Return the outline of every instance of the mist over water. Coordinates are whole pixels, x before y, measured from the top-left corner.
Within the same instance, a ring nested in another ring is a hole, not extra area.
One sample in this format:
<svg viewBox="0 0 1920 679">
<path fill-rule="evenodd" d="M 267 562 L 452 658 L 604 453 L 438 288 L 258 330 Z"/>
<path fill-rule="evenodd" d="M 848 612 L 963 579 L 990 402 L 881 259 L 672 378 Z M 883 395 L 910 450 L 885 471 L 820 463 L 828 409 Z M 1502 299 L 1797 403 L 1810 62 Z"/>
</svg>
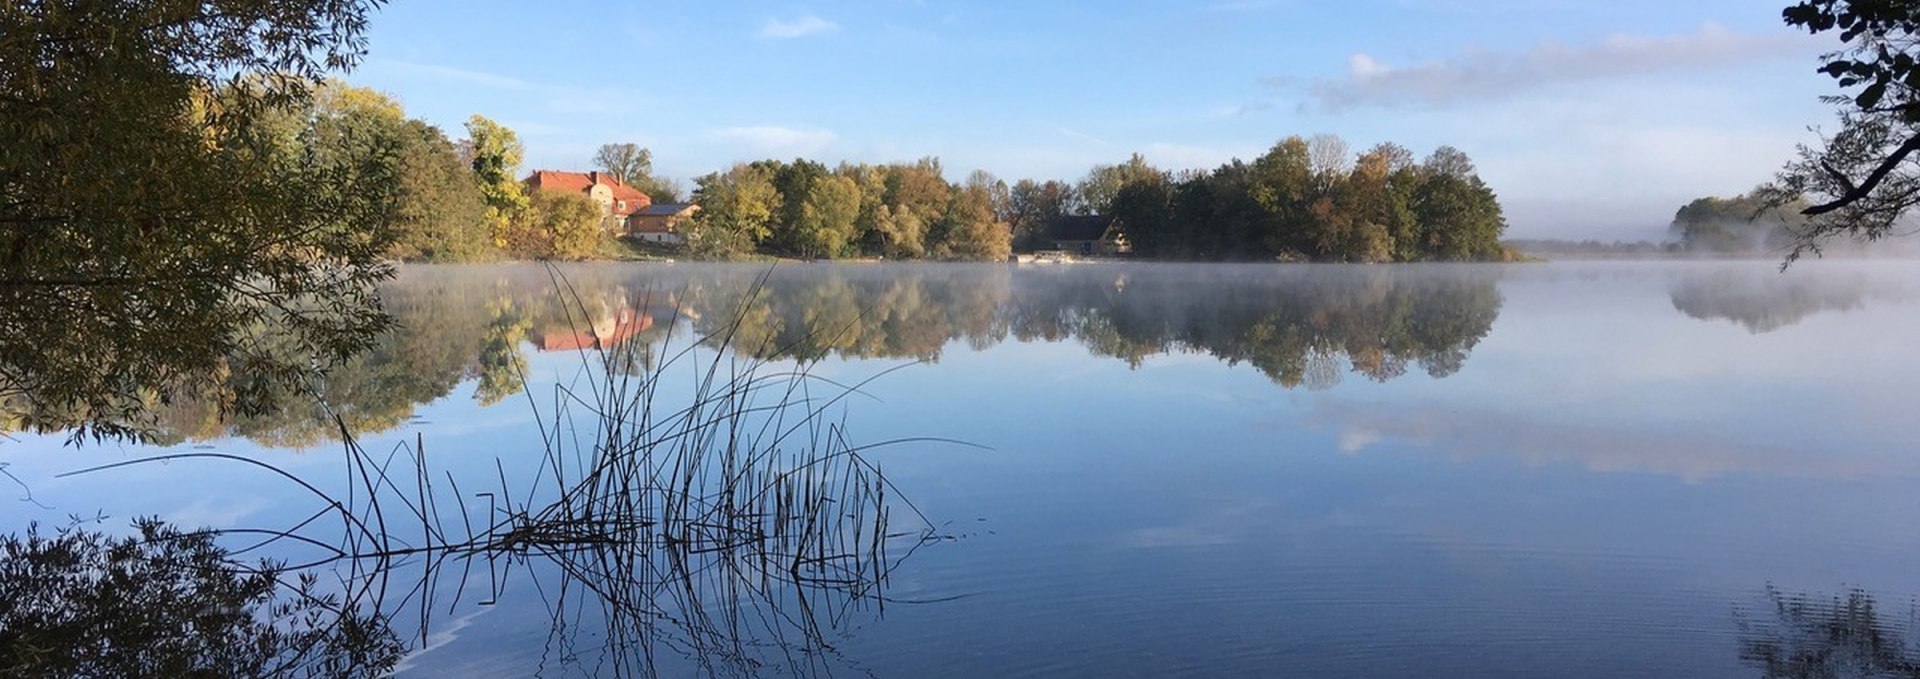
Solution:
<svg viewBox="0 0 1920 679">
<path fill-rule="evenodd" d="M 855 442 L 938 436 L 981 446 L 912 445 L 872 453 L 894 488 L 937 526 L 941 538 L 901 560 L 885 581 L 886 604 L 827 615 L 829 651 L 750 630 L 760 658 L 809 658 L 793 666 L 873 676 L 1790 676 L 1792 657 L 1856 658 L 1825 677 L 1903 673 L 1920 583 L 1911 556 L 1920 552 L 1920 438 L 1908 411 L 1920 398 L 1920 271 L 1910 262 L 1805 261 L 1780 274 L 1773 261 L 1424 266 L 904 265 L 409 267 L 383 294 L 403 326 L 371 354 L 333 374 L 321 389 L 374 452 L 419 440 L 454 479 L 540 478 L 541 416 L 560 404 L 554 389 L 616 374 L 657 375 L 666 394 L 698 379 L 676 356 L 722 351 L 707 335 L 729 331 L 728 362 L 800 367 L 859 390 L 838 420 Z M 213 450 L 255 457 L 324 483 L 340 475 L 336 438 L 316 413 L 289 409 L 226 422 L 184 402 L 161 418 L 169 447 L 62 447 L 59 433 L 17 434 L 0 458 L 34 496 L 6 512 L 5 528 L 97 511 L 219 527 L 286 525 L 307 515 L 272 481 L 244 468 L 180 462 L 60 479 L 57 473 L 160 451 Z M 532 575 L 510 576 L 496 605 L 453 611 L 402 676 L 583 676 L 607 666 L 594 625 L 561 633 Z M 755 674 L 687 644 L 662 646 L 648 664 L 663 676 Z M 582 359 L 593 348 L 630 347 L 619 365 Z M 1870 637 L 1905 642 L 1869 650 L 1850 640 Z"/>
</svg>

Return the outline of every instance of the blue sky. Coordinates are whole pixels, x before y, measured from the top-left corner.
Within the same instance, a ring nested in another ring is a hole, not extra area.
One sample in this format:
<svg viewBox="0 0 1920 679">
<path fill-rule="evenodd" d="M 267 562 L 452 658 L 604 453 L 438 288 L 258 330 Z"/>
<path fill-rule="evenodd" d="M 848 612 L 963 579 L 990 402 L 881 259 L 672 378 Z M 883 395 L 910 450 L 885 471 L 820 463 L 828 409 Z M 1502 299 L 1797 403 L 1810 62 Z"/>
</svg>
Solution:
<svg viewBox="0 0 1920 679">
<path fill-rule="evenodd" d="M 1333 132 L 1357 149 L 1392 140 L 1423 154 L 1444 143 L 1468 152 L 1504 200 L 1515 237 L 1657 238 L 1681 203 L 1701 195 L 1739 193 L 1769 178 L 1815 125 L 1831 125 L 1832 115 L 1816 98 L 1833 90 L 1813 69 L 1831 39 L 1794 34 L 1778 20 L 1783 0 L 1364 0 L 1340 3 L 1299 0 L 1114 0 L 1098 3 L 859 0 L 825 3 L 696 1 L 513 3 L 410 0 L 384 7 L 373 20 L 369 58 L 348 80 L 392 93 L 414 114 L 460 137 L 463 120 L 479 112 L 518 130 L 527 148 L 527 168 L 586 168 L 598 144 L 627 140 L 653 148 L 658 172 L 684 180 L 733 163 L 767 157 L 884 162 L 939 155 L 953 180 L 981 168 L 1005 178 L 1078 179 L 1092 164 L 1118 162 L 1137 151 L 1164 168 L 1212 167 L 1233 157 L 1252 158 L 1286 135 Z"/>
</svg>

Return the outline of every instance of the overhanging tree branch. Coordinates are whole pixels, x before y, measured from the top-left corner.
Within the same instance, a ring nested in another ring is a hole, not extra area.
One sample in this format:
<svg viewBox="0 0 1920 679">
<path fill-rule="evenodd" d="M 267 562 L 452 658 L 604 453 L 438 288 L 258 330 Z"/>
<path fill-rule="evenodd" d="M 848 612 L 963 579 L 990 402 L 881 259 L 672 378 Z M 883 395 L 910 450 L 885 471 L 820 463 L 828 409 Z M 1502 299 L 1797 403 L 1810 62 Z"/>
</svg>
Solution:
<svg viewBox="0 0 1920 679">
<path fill-rule="evenodd" d="M 1920 134 L 1916 134 L 1905 142 L 1881 162 L 1879 166 L 1862 181 L 1833 201 L 1811 206 L 1802 211 L 1803 216 L 1816 216 L 1829 213 L 1849 206 L 1865 198 L 1886 179 L 1889 174 L 1904 161 L 1906 157 L 1916 151 L 1920 151 Z"/>
</svg>

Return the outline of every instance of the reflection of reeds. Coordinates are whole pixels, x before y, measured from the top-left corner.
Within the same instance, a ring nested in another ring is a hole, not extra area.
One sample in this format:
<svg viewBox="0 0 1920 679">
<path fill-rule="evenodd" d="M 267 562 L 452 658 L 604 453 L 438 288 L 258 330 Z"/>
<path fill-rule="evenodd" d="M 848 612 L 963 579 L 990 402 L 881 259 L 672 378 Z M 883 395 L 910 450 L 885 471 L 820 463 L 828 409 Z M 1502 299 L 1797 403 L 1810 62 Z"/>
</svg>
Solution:
<svg viewBox="0 0 1920 679">
<path fill-rule="evenodd" d="M 152 461 L 195 458 L 228 460 L 270 469 L 321 501 L 323 508 L 288 528 L 214 530 L 222 537 L 253 540 L 235 555 L 270 547 L 313 555 L 289 571 L 331 568 L 342 575 L 345 610 L 375 610 L 393 619 L 417 614 L 424 643 L 439 599 L 452 589 L 448 611 L 465 601 L 494 604 L 516 565 L 529 570 L 552 614 L 557 643 L 598 674 L 651 674 L 657 652 L 669 648 L 696 660 L 708 674 L 750 674 L 774 655 L 796 672 L 820 669 L 835 630 L 844 630 L 853 612 L 882 609 L 889 573 L 910 553 L 933 538 L 931 523 L 893 488 L 866 451 L 925 438 L 855 446 L 831 413 L 865 384 L 839 385 L 798 368 L 778 370 L 703 347 L 731 345 L 737 320 L 672 352 L 651 372 L 621 370 L 651 348 L 627 344 L 581 351 L 582 379 L 556 387 L 551 409 L 540 417 L 543 454 L 528 481 L 516 487 L 498 458 L 490 491 L 468 495 L 451 473 L 434 468 L 420 439 L 381 456 L 360 446 L 337 417 L 346 450 L 347 484 L 336 494 L 262 462 L 214 452 L 166 455 L 85 470 L 81 473 Z M 571 648 L 571 635 L 593 621 L 606 635 L 598 654 Z M 676 402 L 662 380 L 681 366 L 693 369 L 690 398 Z"/>
<path fill-rule="evenodd" d="M 1905 616 L 1887 616 L 1874 595 L 1858 588 L 1841 595 L 1788 594 L 1771 585 L 1764 590 L 1766 604 L 1755 610 L 1736 608 L 1736 621 L 1741 637 L 1741 660 L 1770 678 L 1920 678 L 1920 650 L 1913 641 L 1916 610 L 1909 606 Z"/>
</svg>

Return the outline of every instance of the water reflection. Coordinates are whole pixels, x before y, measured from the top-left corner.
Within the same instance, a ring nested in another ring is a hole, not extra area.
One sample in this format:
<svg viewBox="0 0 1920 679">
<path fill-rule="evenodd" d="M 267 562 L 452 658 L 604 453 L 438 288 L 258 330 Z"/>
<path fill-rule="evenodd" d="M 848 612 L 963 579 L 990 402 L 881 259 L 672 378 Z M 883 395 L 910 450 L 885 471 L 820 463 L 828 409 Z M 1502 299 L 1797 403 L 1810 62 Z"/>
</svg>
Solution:
<svg viewBox="0 0 1920 679">
<path fill-rule="evenodd" d="M 1741 636 L 1741 660 L 1768 679 L 1867 679 L 1920 677 L 1920 641 L 1913 638 L 1915 610 L 1911 608 L 1892 618 L 1874 595 L 1858 588 L 1843 595 L 1788 594 L 1769 585 L 1759 610 L 1740 610 L 1737 620 Z"/>
<path fill-rule="evenodd" d="M 1670 295 L 1675 309 L 1697 320 L 1729 320 L 1753 334 L 1769 333 L 1797 324 L 1818 313 L 1859 310 L 1871 300 L 1904 297 L 1903 291 L 1889 286 L 1886 277 L 1875 278 L 1867 271 L 1857 269 L 1827 270 L 1806 266 L 1784 272 L 1771 267 L 1719 265 L 1683 267 L 1670 286 Z"/>
<path fill-rule="evenodd" d="M 1498 268 L 1214 267 L 1152 267 L 1136 269 L 1074 269 L 1052 275 L 1026 275 L 1008 312 L 1013 336 L 1023 340 L 1076 338 L 1094 354 L 1120 358 L 1136 366 L 1149 356 L 1173 352 L 1202 352 L 1230 363 L 1249 363 L 1281 386 L 1323 389 L 1337 385 L 1348 371 L 1376 381 L 1394 380 L 1414 365 L 1433 377 L 1446 377 L 1461 370 L 1472 348 L 1489 333 L 1501 305 Z"/>
<path fill-rule="evenodd" d="M 474 617 L 499 605 L 517 619 L 544 604 L 551 628 L 539 673 L 569 676 L 738 676 L 830 674 L 838 664 L 836 638 L 893 603 L 884 593 L 891 574 L 915 550 L 941 537 L 867 456 L 873 449 L 927 443 L 923 439 L 854 445 L 834 412 L 852 391 L 796 370 L 765 371 L 729 359 L 719 347 L 740 332 L 731 323 L 698 340 L 711 350 L 677 353 L 656 370 L 628 373 L 644 343 L 629 341 L 653 329 L 635 309 L 679 317 L 675 306 L 631 305 L 641 295 L 604 309 L 613 320 L 534 344 L 543 350 L 568 351 L 601 368 L 554 390 L 543 454 L 502 455 L 483 476 L 462 479 L 427 456 L 424 436 L 390 451 L 369 452 L 350 437 L 343 443 L 346 477 L 337 483 L 294 475 L 263 460 L 217 452 L 172 453 L 96 466 L 66 475 L 112 474 L 148 464 L 224 464 L 271 472 L 300 519 L 288 524 L 182 532 L 155 522 L 141 523 L 142 537 L 118 541 L 95 532 L 64 533 L 57 541 L 0 539 L 0 659 L 26 657 L 34 676 L 381 676 L 396 665 L 403 649 L 431 655 L 446 636 L 439 615 Z M 691 361 L 703 376 L 685 385 L 667 376 L 667 366 Z M 249 565 L 240 556 L 257 551 L 287 561 Z M 567 308 L 599 318 L 583 297 Z M 401 629 L 418 629 L 405 646 Z"/>
<path fill-rule="evenodd" d="M 164 405 L 151 440 L 165 445 L 234 435 L 278 447 L 313 447 L 336 437 L 336 414 L 353 432 L 374 433 L 400 426 L 421 405 L 447 396 L 472 379 L 474 400 L 489 406 L 517 393 L 531 353 L 630 347 L 616 371 L 639 375 L 654 367 L 656 348 L 673 328 L 704 337 L 726 328 L 728 346 L 742 356 L 768 360 L 883 359 L 938 361 L 954 342 L 979 351 L 1011 339 L 1022 342 L 1077 342 L 1093 355 L 1120 359 L 1135 368 L 1152 356 L 1191 352 L 1254 367 L 1282 388 L 1330 389 L 1352 373 L 1374 381 L 1390 381 L 1414 369 L 1437 378 L 1457 373 L 1491 328 L 1501 305 L 1497 268 L 1445 268 L 1085 266 L 1038 268 L 995 266 L 797 266 L 772 268 L 747 266 L 581 267 L 552 272 L 538 267 L 409 267 L 382 295 L 401 326 L 369 351 L 310 383 L 319 398 L 275 398 L 278 407 L 247 417 L 225 418 L 235 394 L 245 389 L 287 389 L 237 372 L 220 382 L 226 387 Z"/>
<path fill-rule="evenodd" d="M 136 535 L 118 538 L 77 525 L 49 533 L 31 527 L 25 535 L 0 535 L 0 657 L 7 677 L 356 677 L 382 675 L 399 663 L 404 647 L 384 616 L 323 589 L 315 578 L 292 577 L 270 562 L 240 563 L 207 533 L 187 533 L 149 518 L 135 522 Z"/>
</svg>

